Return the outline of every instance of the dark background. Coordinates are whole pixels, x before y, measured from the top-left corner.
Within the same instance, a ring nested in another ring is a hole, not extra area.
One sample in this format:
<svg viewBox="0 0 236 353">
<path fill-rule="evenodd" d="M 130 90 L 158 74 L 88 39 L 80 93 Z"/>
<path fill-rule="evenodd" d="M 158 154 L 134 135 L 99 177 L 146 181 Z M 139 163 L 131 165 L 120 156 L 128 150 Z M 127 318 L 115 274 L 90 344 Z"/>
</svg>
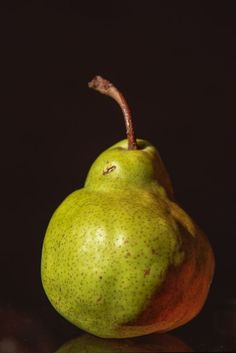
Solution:
<svg viewBox="0 0 236 353">
<path fill-rule="evenodd" d="M 13 310 L 36 308 L 51 318 L 47 323 L 55 332 L 69 332 L 71 326 L 56 314 L 48 302 L 42 289 L 40 278 L 40 262 L 42 242 L 49 219 L 57 206 L 69 193 L 82 186 L 89 167 L 99 153 L 114 143 L 126 137 L 121 111 L 113 101 L 88 89 L 87 82 L 97 73 L 109 79 L 123 91 L 132 108 L 137 136 L 149 140 L 158 148 L 173 181 L 176 197 L 180 203 L 207 233 L 215 252 L 217 265 L 215 278 L 206 306 L 198 318 L 184 330 L 207 328 L 213 320 L 216 309 L 232 306 L 236 299 L 235 220 L 235 105 L 233 98 L 233 79 L 235 59 L 235 13 L 232 2 L 190 2 L 84 1 L 38 1 L 2 1 L 0 6 L 1 60 L 1 164 L 1 193 L 0 304 Z"/>
</svg>

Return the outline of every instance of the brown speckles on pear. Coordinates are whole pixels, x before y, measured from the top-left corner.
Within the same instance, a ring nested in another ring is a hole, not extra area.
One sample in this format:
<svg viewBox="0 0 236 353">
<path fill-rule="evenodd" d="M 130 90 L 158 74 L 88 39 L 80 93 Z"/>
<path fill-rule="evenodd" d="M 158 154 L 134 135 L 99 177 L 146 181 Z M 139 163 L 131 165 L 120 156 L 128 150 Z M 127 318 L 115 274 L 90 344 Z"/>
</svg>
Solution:
<svg viewBox="0 0 236 353">
<path fill-rule="evenodd" d="M 150 270 L 151 272 L 150 267 L 148 270 L 147 268 L 144 272 L 144 275 L 145 277 L 149 275 L 150 275 Z"/>
</svg>

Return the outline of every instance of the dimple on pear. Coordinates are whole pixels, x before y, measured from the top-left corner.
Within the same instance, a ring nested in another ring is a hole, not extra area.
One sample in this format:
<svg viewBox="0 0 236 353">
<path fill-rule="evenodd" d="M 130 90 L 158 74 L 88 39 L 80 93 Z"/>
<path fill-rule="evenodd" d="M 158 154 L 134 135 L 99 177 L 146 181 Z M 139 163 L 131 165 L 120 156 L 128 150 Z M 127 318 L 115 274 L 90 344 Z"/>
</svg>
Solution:
<svg viewBox="0 0 236 353">
<path fill-rule="evenodd" d="M 89 84 L 90 87 L 115 99 L 122 109 L 126 125 L 127 139 L 117 143 L 109 148 L 98 157 L 90 168 L 84 187 L 70 194 L 56 210 L 49 223 L 43 245 L 41 271 L 43 287 L 52 305 L 64 318 L 85 331 L 104 338 L 121 338 L 144 335 L 155 332 L 166 332 L 185 324 L 197 315 L 205 303 L 214 272 L 214 257 L 212 249 L 204 233 L 185 211 L 176 203 L 170 179 L 164 165 L 156 148 L 147 141 L 135 137 L 130 111 L 123 95 L 108 81 L 97 75 Z"/>
</svg>

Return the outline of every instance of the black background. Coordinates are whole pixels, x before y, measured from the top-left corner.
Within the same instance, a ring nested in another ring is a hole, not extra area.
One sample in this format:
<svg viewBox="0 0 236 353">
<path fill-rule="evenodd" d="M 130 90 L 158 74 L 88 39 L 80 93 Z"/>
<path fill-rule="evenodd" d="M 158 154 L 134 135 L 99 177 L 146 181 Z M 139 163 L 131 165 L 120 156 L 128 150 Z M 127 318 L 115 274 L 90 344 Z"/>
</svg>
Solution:
<svg viewBox="0 0 236 353">
<path fill-rule="evenodd" d="M 111 145 L 125 137 L 125 130 L 120 110 L 113 101 L 88 89 L 87 82 L 97 73 L 109 79 L 123 91 L 132 109 L 137 136 L 151 141 L 158 149 L 166 165 L 173 182 L 176 196 L 180 203 L 207 233 L 216 255 L 216 276 L 206 305 L 203 311 L 190 327 L 206 325 L 206 318 L 217 308 L 236 298 L 235 219 L 235 106 L 233 94 L 233 82 L 235 51 L 235 13 L 232 2 L 189 2 L 85 1 L 38 1 L 2 1 L 0 6 L 1 60 L 1 164 L 1 228 L 0 269 L 1 280 L 0 301 L 3 306 L 44 308 L 57 327 L 71 327 L 54 313 L 43 292 L 40 279 L 40 262 L 42 242 L 49 219 L 57 206 L 69 193 L 82 186 L 89 167 L 98 154 Z"/>
</svg>

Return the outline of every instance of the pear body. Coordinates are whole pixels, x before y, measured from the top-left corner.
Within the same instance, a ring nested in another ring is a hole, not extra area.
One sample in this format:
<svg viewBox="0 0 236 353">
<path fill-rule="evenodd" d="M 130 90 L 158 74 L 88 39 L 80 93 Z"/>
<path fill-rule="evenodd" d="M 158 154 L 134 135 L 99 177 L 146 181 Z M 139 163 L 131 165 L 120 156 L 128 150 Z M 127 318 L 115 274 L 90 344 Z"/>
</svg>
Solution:
<svg viewBox="0 0 236 353">
<path fill-rule="evenodd" d="M 68 320 L 80 328 L 99 337 L 120 338 L 138 336 L 155 332 L 165 332 L 182 325 L 192 319 L 201 309 L 206 299 L 214 270 L 214 257 L 209 242 L 203 233 L 187 214 L 174 201 L 170 179 L 156 149 L 146 141 L 138 140 L 139 150 L 129 151 L 126 139 L 103 152 L 93 164 L 88 174 L 84 188 L 74 192 L 65 199 L 55 212 L 48 226 L 43 246 L 41 271 L 43 286 L 48 297 L 55 309 Z"/>
</svg>

